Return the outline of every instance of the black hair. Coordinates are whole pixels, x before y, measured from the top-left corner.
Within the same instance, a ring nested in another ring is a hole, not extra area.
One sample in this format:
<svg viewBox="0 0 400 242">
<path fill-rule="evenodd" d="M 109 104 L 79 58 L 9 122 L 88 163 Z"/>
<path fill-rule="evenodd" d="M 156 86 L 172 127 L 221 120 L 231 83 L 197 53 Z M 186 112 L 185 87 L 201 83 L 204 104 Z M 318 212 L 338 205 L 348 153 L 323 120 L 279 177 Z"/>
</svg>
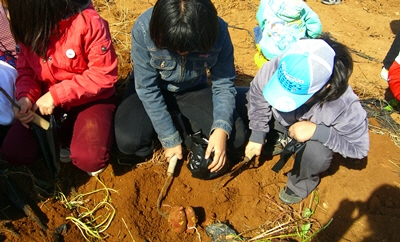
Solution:
<svg viewBox="0 0 400 242">
<path fill-rule="evenodd" d="M 10 23 L 11 31 L 16 42 L 21 43 L 31 48 L 33 52 L 34 52 L 45 59 L 50 38 L 53 34 L 57 34 L 58 30 L 58 24 L 61 20 L 80 12 L 82 10 L 82 6 L 87 6 L 89 1 L 90 0 L 5 0 L 10 14 Z"/>
<path fill-rule="evenodd" d="M 174 51 L 185 52 L 190 52 L 194 51 L 205 52 L 209 51 L 216 41 L 218 34 L 219 26 L 219 22 L 216 8 L 210 0 L 158 0 L 154 7 L 150 22 L 150 35 L 156 47 L 160 49 L 166 48 Z"/>
<path fill-rule="evenodd" d="M 327 83 L 327 84 L 331 84 L 328 87 L 326 86 L 313 95 L 314 98 L 319 101 L 321 108 L 324 103 L 336 100 L 347 90 L 348 86 L 348 81 L 352 73 L 353 69 L 353 61 L 350 53 L 348 48 L 344 45 L 333 39 L 333 37 L 328 33 L 322 33 L 318 38 L 323 40 L 335 51 L 334 64 L 333 71 L 331 76 Z"/>
</svg>

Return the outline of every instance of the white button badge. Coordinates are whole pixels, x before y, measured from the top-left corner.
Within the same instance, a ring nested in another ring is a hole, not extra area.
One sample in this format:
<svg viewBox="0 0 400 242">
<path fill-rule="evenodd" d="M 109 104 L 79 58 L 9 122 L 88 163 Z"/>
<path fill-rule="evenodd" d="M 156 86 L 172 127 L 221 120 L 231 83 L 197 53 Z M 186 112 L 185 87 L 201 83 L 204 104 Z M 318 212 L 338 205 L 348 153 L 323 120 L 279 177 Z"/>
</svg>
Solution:
<svg viewBox="0 0 400 242">
<path fill-rule="evenodd" d="M 66 56 L 71 59 L 75 57 L 75 53 L 73 49 L 68 49 L 66 52 Z"/>
</svg>

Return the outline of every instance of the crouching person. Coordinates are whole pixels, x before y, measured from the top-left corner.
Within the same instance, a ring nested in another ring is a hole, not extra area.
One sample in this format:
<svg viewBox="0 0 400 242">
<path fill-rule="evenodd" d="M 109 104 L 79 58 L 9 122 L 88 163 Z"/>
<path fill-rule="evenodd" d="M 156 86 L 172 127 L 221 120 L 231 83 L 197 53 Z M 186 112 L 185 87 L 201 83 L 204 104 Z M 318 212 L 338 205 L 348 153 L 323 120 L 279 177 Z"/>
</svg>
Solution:
<svg viewBox="0 0 400 242">
<path fill-rule="evenodd" d="M 318 185 L 320 181 L 320 174 L 329 168 L 334 153 L 338 153 L 345 157 L 360 159 L 366 157 L 369 149 L 369 140 L 367 114 L 360 104 L 359 99 L 348 84 L 348 80 L 352 72 L 353 64 L 351 56 L 346 46 L 331 39 L 326 33 L 315 39 L 302 39 L 297 42 L 282 55 L 266 63 L 257 74 L 251 84 L 248 99 L 249 104 L 248 111 L 250 123 L 251 135 L 246 148 L 246 154 L 253 152 L 259 156 L 265 142 L 272 142 L 265 139 L 268 133 L 277 130 L 287 135 L 288 139 L 296 141 L 300 144 L 301 150 L 296 156 L 297 163 L 289 173 L 286 185 L 280 192 L 279 197 L 281 201 L 287 204 L 298 203 L 308 196 Z"/>
<path fill-rule="evenodd" d="M 50 115 L 59 112 L 66 112 L 68 116 L 66 121 L 62 124 L 59 134 L 67 152 L 66 157 L 77 167 L 92 176 L 97 174 L 105 168 L 109 161 L 113 136 L 113 120 L 116 103 L 114 84 L 118 77 L 117 57 L 112 42 L 107 22 L 99 16 L 90 0 L 43 0 L 37 1 L 15 0 L 2 0 L 8 7 L 10 18 L 11 30 L 20 50 L 18 54 L 15 98 L 20 109 L 14 108 L 14 115 L 17 120 L 12 126 L 5 137 L 1 150 L 4 159 L 12 164 L 19 165 L 31 163 L 35 160 L 40 147 L 30 127 L 34 117 L 32 112 L 37 112 L 43 115 Z M 32 21 L 37 21 L 32 29 Z"/>
</svg>

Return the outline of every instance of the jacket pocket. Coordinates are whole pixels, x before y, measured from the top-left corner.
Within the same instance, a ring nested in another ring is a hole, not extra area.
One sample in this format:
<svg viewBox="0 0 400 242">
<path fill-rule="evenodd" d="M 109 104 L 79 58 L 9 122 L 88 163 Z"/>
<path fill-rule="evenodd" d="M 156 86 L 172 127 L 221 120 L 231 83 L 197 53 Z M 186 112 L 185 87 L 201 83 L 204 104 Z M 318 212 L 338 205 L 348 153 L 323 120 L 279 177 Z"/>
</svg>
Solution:
<svg viewBox="0 0 400 242">
<path fill-rule="evenodd" d="M 62 46 L 60 54 L 57 58 L 58 65 L 67 71 L 75 73 L 80 73 L 87 69 L 88 65 L 82 49 L 82 47 L 75 43 L 71 42 L 69 42 Z"/>
<path fill-rule="evenodd" d="M 150 65 L 158 70 L 161 76 L 161 78 L 165 80 L 166 79 L 171 76 L 176 67 L 177 64 L 175 60 L 171 60 L 161 59 L 152 58 L 150 61 Z"/>
</svg>

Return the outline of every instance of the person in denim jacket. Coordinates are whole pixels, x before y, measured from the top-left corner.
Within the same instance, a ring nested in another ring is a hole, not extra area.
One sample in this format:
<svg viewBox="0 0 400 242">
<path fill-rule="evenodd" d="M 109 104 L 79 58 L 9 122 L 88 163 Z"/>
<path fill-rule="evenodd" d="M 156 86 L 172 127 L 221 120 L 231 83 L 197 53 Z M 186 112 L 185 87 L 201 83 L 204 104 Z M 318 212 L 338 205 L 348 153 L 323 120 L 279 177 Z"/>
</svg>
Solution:
<svg viewBox="0 0 400 242">
<path fill-rule="evenodd" d="M 210 172 L 217 172 L 226 165 L 226 149 L 229 144 L 236 148 L 244 144 L 244 135 L 245 129 L 242 121 L 235 111 L 235 97 L 237 93 L 234 84 L 236 74 L 234 66 L 233 47 L 227 27 L 227 23 L 217 16 L 217 11 L 210 0 L 159 0 L 153 7 L 142 13 L 136 21 L 132 29 L 132 47 L 131 52 L 134 69 L 131 82 L 121 104 L 117 109 L 115 121 L 116 142 L 120 151 L 125 154 L 145 157 L 153 152 L 152 139 L 156 133 L 164 149 L 165 158 L 169 160 L 173 155 L 182 160 L 182 138 L 174 122 L 174 113 L 180 113 L 184 118 L 190 121 L 192 131 L 196 132 L 200 130 L 209 141 L 205 154 L 205 158 L 209 157 L 213 150 L 214 156 L 213 162 L 209 166 Z M 208 72 L 211 82 L 210 86 L 208 82 Z"/>
</svg>

